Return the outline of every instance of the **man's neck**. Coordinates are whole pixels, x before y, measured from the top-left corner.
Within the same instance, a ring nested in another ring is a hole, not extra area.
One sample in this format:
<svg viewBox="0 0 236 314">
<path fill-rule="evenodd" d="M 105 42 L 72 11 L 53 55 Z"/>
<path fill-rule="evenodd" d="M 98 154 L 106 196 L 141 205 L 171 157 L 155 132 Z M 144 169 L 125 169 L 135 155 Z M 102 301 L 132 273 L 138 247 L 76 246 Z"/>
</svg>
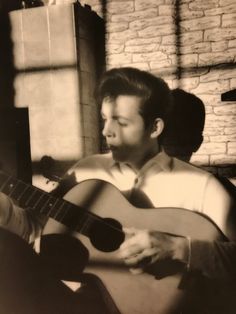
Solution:
<svg viewBox="0 0 236 314">
<path fill-rule="evenodd" d="M 142 158 L 135 160 L 131 162 L 123 162 L 126 164 L 131 168 L 132 168 L 135 173 L 138 173 L 145 164 L 151 159 L 163 150 L 161 148 L 157 146 L 156 149 L 151 150 L 146 153 L 148 154 L 143 155 Z"/>
</svg>

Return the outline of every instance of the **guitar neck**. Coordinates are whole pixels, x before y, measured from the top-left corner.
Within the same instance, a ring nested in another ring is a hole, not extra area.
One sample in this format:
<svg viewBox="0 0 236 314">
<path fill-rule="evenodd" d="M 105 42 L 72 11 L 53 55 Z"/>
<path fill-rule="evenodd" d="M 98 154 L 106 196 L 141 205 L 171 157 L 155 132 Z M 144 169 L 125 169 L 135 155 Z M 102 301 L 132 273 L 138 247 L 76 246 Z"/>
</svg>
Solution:
<svg viewBox="0 0 236 314">
<path fill-rule="evenodd" d="M 55 197 L 38 188 L 35 187 L 13 177 L 7 174 L 0 170 L 0 191 L 7 195 L 17 202 L 20 206 L 24 208 L 28 208 L 36 213 L 52 218 L 61 223 L 65 225 L 71 229 L 79 232 L 87 236 L 89 236 L 90 227 L 93 221 L 101 218 L 87 211 L 83 208 L 70 203 L 70 202 Z"/>
</svg>

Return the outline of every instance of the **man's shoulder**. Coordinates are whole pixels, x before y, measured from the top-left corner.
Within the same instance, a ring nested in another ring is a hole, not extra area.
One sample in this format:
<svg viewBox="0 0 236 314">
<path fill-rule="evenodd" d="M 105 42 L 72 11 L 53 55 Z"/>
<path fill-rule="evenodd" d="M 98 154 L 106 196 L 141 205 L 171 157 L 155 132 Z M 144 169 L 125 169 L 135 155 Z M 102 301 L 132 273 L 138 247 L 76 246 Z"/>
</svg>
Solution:
<svg viewBox="0 0 236 314">
<path fill-rule="evenodd" d="M 91 155 L 81 159 L 74 166 L 69 169 L 68 173 L 69 175 L 74 174 L 75 177 L 77 182 L 79 182 L 84 181 L 90 179 L 97 179 L 106 180 L 111 168 L 114 163 L 111 154 L 94 154 L 96 155 Z"/>
<path fill-rule="evenodd" d="M 214 176 L 209 172 L 208 172 L 200 167 L 200 166 L 195 165 L 188 162 L 186 162 L 176 158 L 173 158 L 173 168 L 171 168 L 175 171 L 181 171 L 187 174 L 191 175 L 195 176 L 194 175 L 203 177 L 208 178 Z"/>
<path fill-rule="evenodd" d="M 96 154 L 85 157 L 78 161 L 73 167 L 74 169 L 84 167 L 88 167 L 97 168 L 98 166 L 101 167 L 108 167 L 114 163 L 112 162 L 114 162 L 110 153 L 107 153 L 103 154 Z"/>
</svg>

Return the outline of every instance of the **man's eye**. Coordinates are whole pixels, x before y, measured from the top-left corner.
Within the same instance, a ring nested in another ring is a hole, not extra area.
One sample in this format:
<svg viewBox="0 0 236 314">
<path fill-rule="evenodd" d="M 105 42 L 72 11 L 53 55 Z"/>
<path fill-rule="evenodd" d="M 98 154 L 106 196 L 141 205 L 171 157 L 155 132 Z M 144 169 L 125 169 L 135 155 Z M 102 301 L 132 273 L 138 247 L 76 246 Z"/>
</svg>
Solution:
<svg viewBox="0 0 236 314">
<path fill-rule="evenodd" d="M 126 127 L 128 124 L 127 123 L 122 121 L 118 121 L 118 124 L 121 126 Z"/>
</svg>

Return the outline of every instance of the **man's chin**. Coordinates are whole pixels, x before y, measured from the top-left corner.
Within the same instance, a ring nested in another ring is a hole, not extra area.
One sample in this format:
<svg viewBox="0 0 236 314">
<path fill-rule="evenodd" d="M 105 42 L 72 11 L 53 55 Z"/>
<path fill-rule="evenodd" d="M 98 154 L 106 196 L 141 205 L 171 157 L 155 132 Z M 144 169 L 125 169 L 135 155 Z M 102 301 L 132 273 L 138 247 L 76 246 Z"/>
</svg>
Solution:
<svg viewBox="0 0 236 314">
<path fill-rule="evenodd" d="M 121 156 L 123 155 L 116 151 L 111 151 L 113 160 L 118 162 L 122 162 L 126 161 L 126 160 L 125 156 Z"/>
</svg>

